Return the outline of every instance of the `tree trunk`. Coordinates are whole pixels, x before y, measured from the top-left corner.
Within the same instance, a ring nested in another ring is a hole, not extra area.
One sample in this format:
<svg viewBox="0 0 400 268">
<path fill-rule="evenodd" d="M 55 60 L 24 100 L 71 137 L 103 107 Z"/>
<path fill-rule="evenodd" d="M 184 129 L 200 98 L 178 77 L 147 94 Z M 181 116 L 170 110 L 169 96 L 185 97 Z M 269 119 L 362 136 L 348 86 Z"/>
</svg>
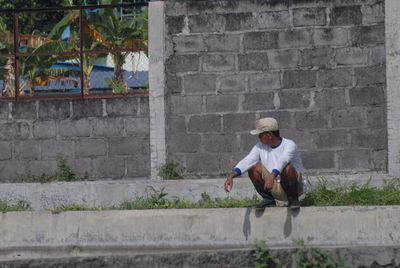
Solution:
<svg viewBox="0 0 400 268">
<path fill-rule="evenodd" d="M 128 91 L 128 86 L 126 82 L 125 74 L 122 65 L 123 67 L 125 57 L 124 56 L 122 53 L 116 53 L 112 55 L 112 57 L 114 65 L 114 81 L 119 84 L 123 85 L 124 89 L 124 92 L 122 93 L 127 93 Z"/>
</svg>

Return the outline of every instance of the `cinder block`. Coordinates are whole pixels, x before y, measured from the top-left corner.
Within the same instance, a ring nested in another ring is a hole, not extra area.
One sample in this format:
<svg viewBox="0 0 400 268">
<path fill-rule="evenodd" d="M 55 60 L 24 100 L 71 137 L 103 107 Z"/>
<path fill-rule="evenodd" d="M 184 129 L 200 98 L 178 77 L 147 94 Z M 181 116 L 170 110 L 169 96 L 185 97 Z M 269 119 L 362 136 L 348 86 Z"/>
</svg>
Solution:
<svg viewBox="0 0 400 268">
<path fill-rule="evenodd" d="M 226 21 L 225 20 L 225 16 L 218 14 L 204 14 L 200 15 L 188 16 L 189 27 L 190 33 L 202 33 L 206 32 L 210 33 L 215 32 L 223 32 L 225 28 Z"/>
<path fill-rule="evenodd" d="M 321 7 L 322 8 L 305 8 L 293 9 L 293 24 L 295 27 L 308 26 L 322 26 L 326 25 L 326 9 Z"/>
<path fill-rule="evenodd" d="M 366 111 L 367 121 L 368 127 L 374 129 L 381 128 L 385 128 L 387 127 L 386 120 L 387 122 L 386 113 L 386 107 L 382 106 L 380 107 L 369 107 Z"/>
<path fill-rule="evenodd" d="M 330 16 L 330 25 L 334 26 L 353 25 L 358 25 L 362 23 L 362 19 L 361 6 L 338 6 L 340 7 L 335 7 L 331 9 Z"/>
<path fill-rule="evenodd" d="M 256 92 L 262 92 L 272 90 L 279 89 L 283 86 L 281 84 L 280 72 L 264 72 L 261 74 L 253 74 L 249 75 L 250 86 L 250 90 Z"/>
<path fill-rule="evenodd" d="M 384 44 L 385 40 L 385 29 L 384 24 L 378 24 L 380 25 L 365 26 L 361 26 L 355 27 L 351 29 L 351 38 L 353 45 L 365 45 L 380 44 Z"/>
<path fill-rule="evenodd" d="M 82 176 L 89 175 L 89 178 L 93 179 L 92 178 L 92 173 L 93 175 L 92 168 L 92 160 L 89 158 L 81 158 L 75 159 L 77 158 L 73 159 L 68 159 L 67 162 L 71 167 L 71 168 L 76 175 L 78 176 Z"/>
<path fill-rule="evenodd" d="M 361 11 L 363 15 L 363 21 L 362 19 L 363 24 L 368 24 L 383 23 L 385 19 L 384 7 L 384 3 L 383 2 L 379 3 L 379 2 L 373 5 L 362 5 L 361 7 Z"/>
<path fill-rule="evenodd" d="M 0 102 L 0 119 L 8 119 L 9 106 L 7 102 Z"/>
<path fill-rule="evenodd" d="M 321 87 L 325 88 L 336 87 L 347 87 L 352 86 L 352 82 L 353 78 L 352 73 L 352 69 L 347 69 L 342 68 L 344 69 L 330 69 L 320 70 L 318 74 L 318 86 Z"/>
<path fill-rule="evenodd" d="M 148 96 L 144 96 L 139 98 L 139 115 L 142 116 L 149 116 L 149 98 Z"/>
<path fill-rule="evenodd" d="M 225 20 L 225 31 L 239 31 L 250 30 L 255 28 L 257 23 L 256 19 L 253 15 L 253 14 L 249 12 L 250 13 L 231 13 L 223 15 Z"/>
<path fill-rule="evenodd" d="M 238 110 L 238 96 L 236 95 L 211 95 L 206 97 L 206 111 L 209 112 L 233 112 Z"/>
<path fill-rule="evenodd" d="M 369 51 L 368 48 L 351 47 L 349 48 L 340 48 L 336 50 L 336 53 L 335 60 L 338 65 L 360 65 L 367 64 L 368 62 Z"/>
<path fill-rule="evenodd" d="M 377 86 L 377 87 L 355 88 L 353 88 L 349 90 L 350 100 L 351 105 L 357 106 L 366 105 L 372 105 L 376 106 L 385 105 L 385 92 L 383 87 Z"/>
<path fill-rule="evenodd" d="M 336 148 L 342 149 L 347 148 L 349 145 L 348 139 L 348 135 L 346 130 L 337 130 L 332 129 L 328 130 L 323 130 L 317 131 L 313 133 L 313 141 L 317 148 L 320 149 L 338 149 Z"/>
<path fill-rule="evenodd" d="M 325 28 L 323 29 L 316 29 L 315 28 L 313 37 L 314 41 L 315 46 L 329 46 L 346 45 L 349 41 L 348 34 L 348 30 L 344 28 Z"/>
<path fill-rule="evenodd" d="M 33 124 L 33 134 L 34 138 L 38 139 L 49 138 L 55 138 L 56 136 L 56 121 L 35 121 Z"/>
<path fill-rule="evenodd" d="M 386 53 L 385 46 L 379 45 L 381 46 L 372 47 L 371 50 L 371 61 L 373 65 L 384 64 L 386 63 Z"/>
<path fill-rule="evenodd" d="M 150 125 L 150 121 L 148 117 L 139 117 L 137 118 L 125 118 L 123 123 L 125 127 L 125 131 L 128 136 L 134 135 L 139 133 L 142 134 L 149 134 L 150 128 L 149 123 Z"/>
<path fill-rule="evenodd" d="M 387 172 L 388 168 L 388 151 L 386 150 L 379 150 L 375 151 L 375 150 L 371 152 L 371 161 L 372 167 L 374 170 Z"/>
<path fill-rule="evenodd" d="M 379 65 L 370 67 L 355 68 L 355 72 L 356 82 L 358 86 L 364 86 L 376 84 L 386 84 L 386 66 L 382 65 Z"/>
<path fill-rule="evenodd" d="M 56 158 L 58 154 L 61 154 L 63 157 L 68 158 L 73 158 L 73 141 L 53 140 L 46 140 L 42 142 L 42 155 L 43 159 L 52 159 Z M 25 143 L 24 146 L 25 147 Z M 25 152 L 25 148 L 24 149 Z"/>
<path fill-rule="evenodd" d="M 312 88 L 316 86 L 316 76 L 317 72 L 316 71 L 306 70 L 292 70 L 288 71 L 285 71 L 283 75 L 283 88 Z"/>
<path fill-rule="evenodd" d="M 371 168 L 371 150 L 367 149 L 352 149 L 350 150 L 346 150 L 338 152 L 339 160 L 339 170 L 350 170 L 354 171 L 367 170 Z"/>
<path fill-rule="evenodd" d="M 61 120 L 66 119 L 70 117 L 70 102 L 72 101 L 64 99 L 66 100 L 53 100 L 39 101 L 39 119 L 54 119 Z"/>
<path fill-rule="evenodd" d="M 102 100 L 100 99 L 82 99 L 84 100 L 78 99 L 80 100 L 74 100 L 72 101 L 73 111 L 73 118 L 75 119 L 93 117 L 102 117 L 103 115 Z"/>
<path fill-rule="evenodd" d="M 149 136 L 145 135 L 137 135 L 135 136 L 127 137 L 123 137 L 113 138 L 109 140 L 109 155 L 111 156 L 124 155 L 149 154 L 150 149 L 150 145 Z"/>
<path fill-rule="evenodd" d="M 280 109 L 286 109 L 301 108 L 305 108 L 309 107 L 311 100 L 311 96 L 309 91 L 283 91 L 285 92 L 281 92 L 278 94 L 280 98 Z"/>
<path fill-rule="evenodd" d="M 246 97 L 245 98 L 242 104 L 243 109 L 247 111 L 254 111 L 265 110 L 274 109 L 275 107 L 273 101 L 274 97 L 274 93 L 270 92 L 272 93 L 265 93 L 249 94 L 243 95 Z"/>
<path fill-rule="evenodd" d="M 342 108 L 346 106 L 346 102 L 345 91 L 344 89 L 333 90 L 335 89 L 326 89 L 315 93 L 314 99 L 316 107 L 321 108 L 319 109 L 325 110 L 335 108 Z"/>
<path fill-rule="evenodd" d="M 198 153 L 194 154 L 187 154 L 186 157 L 186 169 L 188 173 L 198 172 L 199 173 L 209 174 L 214 172 L 214 173 L 219 171 L 219 168 L 220 154 L 214 153 Z"/>
<path fill-rule="evenodd" d="M 102 157 L 100 158 L 94 158 L 93 161 L 93 175 L 97 178 L 118 179 L 122 179 L 125 175 L 125 161 L 124 159 L 119 157 L 115 158 L 109 157 Z"/>
<path fill-rule="evenodd" d="M 260 118 L 269 117 L 275 118 L 278 122 L 278 125 L 280 130 L 284 129 L 288 129 L 291 130 L 295 128 L 295 125 L 293 121 L 293 117 L 291 112 L 285 111 L 272 111 L 270 112 L 266 112 L 260 113 Z"/>
<path fill-rule="evenodd" d="M 0 123 L 0 140 L 6 141 L 15 140 L 21 140 L 29 138 L 30 134 L 30 126 L 28 123 L 22 122 L 20 123 Z"/>
<path fill-rule="evenodd" d="M 29 161 L 27 164 L 26 171 L 25 175 L 30 174 L 30 175 L 39 176 L 43 174 L 46 174 L 47 176 L 51 176 L 56 174 L 57 170 L 57 164 L 56 160 L 32 160 L 34 161 Z"/>
<path fill-rule="evenodd" d="M 170 107 L 172 114 L 197 114 L 202 112 L 202 96 L 174 96 L 174 95 L 170 97 L 171 102 Z"/>
<path fill-rule="evenodd" d="M 169 58 L 166 63 L 165 68 L 167 72 L 176 73 L 183 72 L 198 71 L 199 69 L 199 55 L 193 54 L 195 55 L 174 55 Z"/>
<path fill-rule="evenodd" d="M 166 92 L 172 94 L 177 93 L 181 93 L 182 91 L 182 78 L 174 74 L 167 73 L 166 76 L 166 83 L 165 81 L 166 88 Z"/>
<path fill-rule="evenodd" d="M 189 120 L 188 126 L 188 130 L 191 132 L 198 132 L 202 133 L 219 132 L 221 131 L 221 116 L 217 115 L 204 115 L 200 116 L 191 116 Z"/>
<path fill-rule="evenodd" d="M 204 42 L 203 37 L 202 35 L 179 35 L 177 36 L 173 36 L 172 40 L 174 48 L 174 51 L 178 53 L 185 52 L 200 52 L 205 51 L 205 46 Z"/>
<path fill-rule="evenodd" d="M 244 113 L 246 114 L 239 113 L 235 113 L 233 114 L 228 114 L 223 116 L 223 131 L 226 133 L 247 132 L 248 132 L 256 127 L 255 126 L 256 118 L 254 113 Z"/>
<path fill-rule="evenodd" d="M 0 171 L 1 169 L 0 176 L 0 180 L 3 182 L 17 181 L 23 177 L 27 175 L 26 169 L 27 163 L 24 161 L 6 160 L 4 161 L 0 161 Z"/>
<path fill-rule="evenodd" d="M 96 139 L 84 138 L 86 139 L 81 139 L 76 142 L 75 145 L 75 156 L 78 157 L 85 157 L 102 156 L 106 155 L 107 151 L 107 144 L 105 140 L 101 139 Z"/>
<path fill-rule="evenodd" d="M 167 147 L 168 152 L 173 153 L 197 153 L 200 149 L 201 139 L 200 135 L 192 134 L 175 134 L 168 137 L 167 142 Z"/>
<path fill-rule="evenodd" d="M 239 146 L 236 139 L 236 135 L 230 134 L 207 134 L 203 136 L 204 150 L 207 152 L 233 152 L 238 151 Z"/>
<path fill-rule="evenodd" d="M 165 20 L 166 24 L 168 30 L 167 30 L 169 34 L 174 34 L 181 33 L 184 27 L 184 20 L 185 16 L 166 16 Z"/>
<path fill-rule="evenodd" d="M 333 53 L 333 50 L 326 47 L 322 47 L 324 48 L 305 49 L 301 51 L 301 66 L 306 67 L 314 67 L 323 68 L 328 66 L 330 62 L 330 55 L 334 54 Z"/>
<path fill-rule="evenodd" d="M 240 35 L 236 34 L 211 34 L 204 37 L 207 51 L 212 52 L 238 52 L 240 48 Z"/>
<path fill-rule="evenodd" d="M 281 51 L 269 51 L 268 54 L 269 63 L 270 69 L 294 68 L 298 67 L 299 61 L 299 54 L 298 50 L 285 50 Z"/>
<path fill-rule="evenodd" d="M 93 132 L 93 136 L 102 137 L 108 137 L 123 136 L 124 134 L 124 119 L 122 118 L 113 118 L 107 117 L 109 118 L 96 118 L 92 120 L 91 119 L 91 124 Z"/>
<path fill-rule="evenodd" d="M 235 66 L 235 55 L 219 54 L 215 54 L 211 55 L 205 55 L 203 59 L 202 70 L 208 72 L 220 72 L 231 71 L 235 71 L 236 67 Z"/>
<path fill-rule="evenodd" d="M 234 74 L 232 75 L 218 76 L 219 89 L 218 91 L 223 93 L 240 92 L 244 92 L 246 91 L 247 77 L 245 74 Z"/>
<path fill-rule="evenodd" d="M 254 53 L 240 54 L 238 55 L 239 69 L 241 71 L 255 71 L 268 70 L 268 55 L 269 54 L 260 52 L 258 53 Z"/>
<path fill-rule="evenodd" d="M 311 132 L 316 130 L 314 130 L 304 129 L 300 131 L 299 131 L 294 128 L 290 129 L 283 129 L 281 132 L 281 136 L 283 136 L 283 137 L 291 140 L 294 141 L 300 150 L 310 150 L 310 148 L 313 148 L 311 136 L 312 136 Z"/>
<path fill-rule="evenodd" d="M 303 111 L 299 112 L 295 112 L 295 119 L 296 129 L 300 130 L 309 129 L 323 129 L 328 127 L 329 114 L 325 111 L 309 111 L 311 112 Z"/>
<path fill-rule="evenodd" d="M 244 152 L 244 155 L 239 155 L 241 156 L 237 159 L 234 159 L 233 162 L 235 162 L 234 165 L 238 163 L 244 156 L 248 154 L 251 150 L 259 141 L 258 136 L 252 135 L 249 133 L 245 134 L 240 135 L 240 139 L 239 148 L 240 152 Z"/>
<path fill-rule="evenodd" d="M 87 137 L 91 135 L 91 131 L 90 120 L 86 119 L 81 119 L 79 120 L 64 120 L 59 122 L 59 132 L 60 136 L 65 137 Z"/>
<path fill-rule="evenodd" d="M 12 147 L 10 142 L 0 142 L 0 160 L 8 160 L 12 158 Z"/>
<path fill-rule="evenodd" d="M 127 176 L 130 177 L 149 177 L 150 175 L 150 156 L 138 155 L 136 156 L 130 157 L 126 160 L 127 170 Z"/>
<path fill-rule="evenodd" d="M 20 101 L 18 102 L 13 102 L 12 105 L 12 109 L 11 114 L 14 120 L 21 119 L 36 119 L 36 101 Z"/>
<path fill-rule="evenodd" d="M 118 116 L 124 116 L 128 115 L 131 116 L 136 116 L 138 113 L 138 98 L 136 97 L 125 97 L 121 98 L 111 98 L 106 100 L 106 110 L 107 114 L 109 117 Z"/>
<path fill-rule="evenodd" d="M 312 37 L 311 31 L 308 29 L 293 29 L 291 30 L 283 31 L 279 32 L 278 43 L 279 48 L 291 48 L 308 47 L 313 46 Z"/>
<path fill-rule="evenodd" d="M 263 12 L 257 14 L 257 24 L 258 28 L 263 29 L 289 28 L 290 26 L 290 17 L 289 12 L 288 10 L 284 10 L 282 11 Z"/>
<path fill-rule="evenodd" d="M 274 49 L 278 47 L 278 31 L 270 31 L 268 32 L 252 32 L 244 33 L 243 42 L 243 46 L 245 51 L 254 50 L 261 50 Z"/>
<path fill-rule="evenodd" d="M 301 153 L 302 161 L 305 169 L 331 169 L 335 168 L 335 165 L 334 160 L 335 156 L 333 151 L 318 151 L 314 152 L 309 151 Z"/>
<path fill-rule="evenodd" d="M 216 91 L 216 75 L 212 74 L 196 74 L 194 75 L 185 75 L 183 78 L 183 82 L 185 93 L 215 93 Z"/>
<path fill-rule="evenodd" d="M 364 148 L 383 149 L 387 149 L 387 133 L 386 129 L 360 129 L 356 130 L 352 130 L 351 133 L 351 147 L 354 148 Z"/>
<path fill-rule="evenodd" d="M 332 126 L 333 128 L 340 127 L 345 127 L 358 128 L 363 126 L 365 120 L 364 109 L 359 107 L 353 107 L 355 108 L 350 108 L 338 110 L 333 112 L 332 117 Z"/>
<path fill-rule="evenodd" d="M 176 133 L 186 133 L 186 126 L 185 117 L 181 116 L 169 116 L 167 119 L 167 132 L 168 130 L 171 134 Z"/>
</svg>

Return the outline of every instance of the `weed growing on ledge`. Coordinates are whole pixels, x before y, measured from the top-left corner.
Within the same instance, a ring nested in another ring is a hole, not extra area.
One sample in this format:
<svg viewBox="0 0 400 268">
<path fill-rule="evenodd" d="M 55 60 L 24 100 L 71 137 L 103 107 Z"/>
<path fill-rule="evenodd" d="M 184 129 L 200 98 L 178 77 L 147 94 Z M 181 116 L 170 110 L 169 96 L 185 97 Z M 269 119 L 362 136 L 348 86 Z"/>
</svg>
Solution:
<svg viewBox="0 0 400 268">
<path fill-rule="evenodd" d="M 325 180 L 321 180 L 317 185 L 310 185 L 310 190 L 306 193 L 305 197 L 301 202 L 303 206 L 363 206 L 376 205 L 374 206 L 396 205 L 400 205 L 400 178 L 395 178 L 388 182 L 380 188 L 370 186 L 368 183 L 361 185 L 354 184 L 348 187 L 337 185 L 329 185 Z"/>
<path fill-rule="evenodd" d="M 31 208 L 30 204 L 26 201 L 22 200 L 20 200 L 14 205 L 10 205 L 3 201 L 0 201 L 0 210 L 1 212 L 18 211 L 23 211 L 30 210 Z"/>
<path fill-rule="evenodd" d="M 178 163 L 174 162 L 169 162 L 162 165 L 158 168 L 158 176 L 165 180 L 179 180 L 183 179 L 182 173 L 184 172 L 184 168 Z"/>
</svg>

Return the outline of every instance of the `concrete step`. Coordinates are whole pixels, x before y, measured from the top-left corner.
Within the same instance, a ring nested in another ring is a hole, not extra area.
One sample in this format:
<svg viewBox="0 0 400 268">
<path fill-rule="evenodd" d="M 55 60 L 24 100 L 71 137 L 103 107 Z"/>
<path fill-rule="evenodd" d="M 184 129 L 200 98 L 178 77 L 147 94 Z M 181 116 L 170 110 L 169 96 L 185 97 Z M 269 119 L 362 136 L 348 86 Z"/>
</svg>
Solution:
<svg viewBox="0 0 400 268">
<path fill-rule="evenodd" d="M 40 183 L 2 183 L 0 189 L 0 200 L 4 201 L 10 204 L 14 204 L 21 200 L 27 201 L 33 210 L 43 210 L 70 204 L 79 204 L 88 206 L 105 207 L 122 204 L 122 202 L 135 200 L 139 196 L 146 197 L 153 193 L 162 190 L 167 193 L 169 198 L 175 196 L 185 200 L 196 201 L 201 200 L 201 193 L 206 193 L 213 198 L 223 198 L 228 196 L 239 199 L 250 198 L 257 195 L 248 177 L 243 176 L 234 180 L 233 192 L 227 194 L 223 189 L 224 178 L 173 181 L 171 180 L 164 180 L 160 181 L 152 180 L 126 181 L 93 181 L 71 182 L 59 182 L 42 184 Z M 356 183 L 364 184 L 369 182 L 373 186 L 380 186 L 387 180 L 392 178 L 386 174 L 376 173 L 366 173 L 364 174 L 330 175 L 320 176 L 308 176 L 307 179 L 311 184 L 317 184 L 320 180 L 324 180 L 330 183 L 338 183 L 345 185 Z"/>
<path fill-rule="evenodd" d="M 5 261 L 54 257 L 59 258 L 136 254 L 207 250 L 247 249 L 256 239 L 265 241 L 272 248 L 293 248 L 293 239 L 301 239 L 314 238 L 307 244 L 318 247 L 370 247 L 374 248 L 391 247 L 400 250 L 400 206 L 392 206 L 378 207 L 370 206 L 368 207 L 305 207 L 294 213 L 286 208 L 269 208 L 265 210 L 256 210 L 249 208 L 145 210 L 127 211 L 73 211 L 54 213 L 46 211 L 12 212 L 3 213 L 0 217 L 0 260 Z"/>
</svg>

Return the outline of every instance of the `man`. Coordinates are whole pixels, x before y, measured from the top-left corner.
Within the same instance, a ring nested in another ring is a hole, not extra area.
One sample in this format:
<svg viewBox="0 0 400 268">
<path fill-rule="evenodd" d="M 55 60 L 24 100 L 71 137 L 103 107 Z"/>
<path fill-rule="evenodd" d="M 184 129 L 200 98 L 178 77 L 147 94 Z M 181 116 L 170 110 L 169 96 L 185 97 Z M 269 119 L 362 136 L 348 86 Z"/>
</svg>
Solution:
<svg viewBox="0 0 400 268">
<path fill-rule="evenodd" d="M 260 142 L 257 143 L 246 157 L 241 160 L 227 178 L 224 185 L 225 190 L 228 192 L 232 189 L 234 178 L 247 171 L 252 182 L 257 192 L 262 196 L 263 200 L 261 203 L 256 205 L 256 208 L 262 208 L 274 206 L 276 205 L 275 199 L 283 201 L 288 201 L 288 207 L 293 210 L 300 208 L 299 195 L 303 194 L 305 185 L 301 175 L 304 171 L 297 145 L 291 140 L 280 137 L 278 122 L 273 118 L 263 118 L 257 121 L 257 128 L 249 133 L 253 135 L 258 135 Z"/>
</svg>

